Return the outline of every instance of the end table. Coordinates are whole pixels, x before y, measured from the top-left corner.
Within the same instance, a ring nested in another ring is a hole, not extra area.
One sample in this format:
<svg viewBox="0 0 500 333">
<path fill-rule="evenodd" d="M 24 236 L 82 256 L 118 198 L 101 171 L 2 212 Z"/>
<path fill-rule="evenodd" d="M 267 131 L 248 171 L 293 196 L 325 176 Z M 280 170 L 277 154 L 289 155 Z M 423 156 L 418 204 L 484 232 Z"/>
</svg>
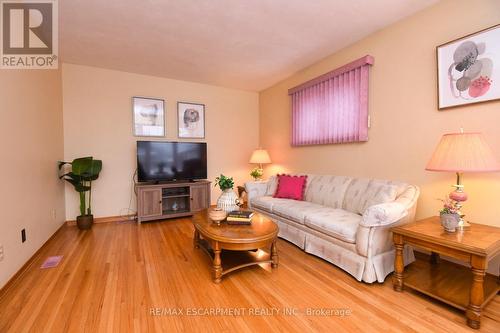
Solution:
<svg viewBox="0 0 500 333">
<path fill-rule="evenodd" d="M 394 267 L 393 286 L 395 290 L 400 292 L 407 287 L 439 300 L 464 311 L 466 315 L 468 325 L 477 330 L 480 326 L 481 311 L 500 289 L 500 278 L 486 272 L 488 261 L 500 253 L 500 228 L 472 223 L 470 229 L 449 233 L 445 232 L 440 223 L 440 217 L 432 217 L 412 223 L 392 228 L 393 236 L 396 252 Z M 427 261 L 418 260 L 404 268 L 403 249 L 406 244 L 427 250 L 431 252 L 431 260 Z M 439 259 L 439 253 L 471 264 L 471 268 Z"/>
</svg>

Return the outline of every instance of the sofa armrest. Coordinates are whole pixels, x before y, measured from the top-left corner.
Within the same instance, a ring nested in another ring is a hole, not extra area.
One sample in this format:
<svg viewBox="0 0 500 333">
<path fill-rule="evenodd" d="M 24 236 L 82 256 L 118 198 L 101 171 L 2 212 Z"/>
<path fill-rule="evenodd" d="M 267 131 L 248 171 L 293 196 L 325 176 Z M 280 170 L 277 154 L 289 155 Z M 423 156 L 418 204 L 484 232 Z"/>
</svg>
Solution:
<svg viewBox="0 0 500 333">
<path fill-rule="evenodd" d="M 356 233 L 356 249 L 359 254 L 368 257 L 372 257 L 378 254 L 386 252 L 393 249 L 393 244 L 391 228 L 398 225 L 403 225 L 414 221 L 416 212 L 417 202 L 420 192 L 419 188 L 415 186 L 410 186 L 392 203 L 397 203 L 403 205 L 407 214 L 395 221 L 391 221 L 395 218 L 387 218 L 387 224 L 377 224 L 373 221 L 366 221 L 367 225 L 363 225 L 364 221 L 361 222 Z M 372 223 L 376 224 L 375 227 Z"/>
<path fill-rule="evenodd" d="M 256 198 L 261 197 L 265 195 L 267 191 L 268 183 L 267 181 L 254 181 L 250 182 L 246 182 L 245 185 L 245 189 L 247 193 L 248 203 L 249 208 L 252 208 L 251 205 L 252 200 Z"/>
<path fill-rule="evenodd" d="M 366 227 L 372 227 L 387 226 L 396 222 L 408 215 L 407 209 L 402 203 L 396 202 L 390 202 L 371 206 L 367 209 L 363 215 L 363 218 L 360 225 Z"/>
</svg>

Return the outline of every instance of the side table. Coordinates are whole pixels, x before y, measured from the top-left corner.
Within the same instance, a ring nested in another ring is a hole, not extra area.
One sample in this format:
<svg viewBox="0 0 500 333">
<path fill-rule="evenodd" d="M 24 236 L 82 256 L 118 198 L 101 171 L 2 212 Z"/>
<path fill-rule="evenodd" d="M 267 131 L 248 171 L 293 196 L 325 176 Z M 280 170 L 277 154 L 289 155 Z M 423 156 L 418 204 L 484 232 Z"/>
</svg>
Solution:
<svg viewBox="0 0 500 333">
<path fill-rule="evenodd" d="M 468 325 L 477 330 L 480 326 L 481 311 L 500 289 L 500 278 L 486 272 L 488 261 L 500 253 L 500 228 L 472 223 L 470 229 L 453 233 L 446 233 L 440 223 L 440 217 L 432 217 L 420 221 L 392 228 L 394 242 L 396 250 L 395 263 L 395 272 L 393 278 L 393 289 L 400 292 L 406 287 L 413 289 L 464 311 L 466 315 Z M 419 260 L 404 268 L 403 249 L 406 244 L 427 250 L 432 253 L 430 262 Z M 439 259 L 439 253 L 471 264 L 470 268 Z"/>
</svg>

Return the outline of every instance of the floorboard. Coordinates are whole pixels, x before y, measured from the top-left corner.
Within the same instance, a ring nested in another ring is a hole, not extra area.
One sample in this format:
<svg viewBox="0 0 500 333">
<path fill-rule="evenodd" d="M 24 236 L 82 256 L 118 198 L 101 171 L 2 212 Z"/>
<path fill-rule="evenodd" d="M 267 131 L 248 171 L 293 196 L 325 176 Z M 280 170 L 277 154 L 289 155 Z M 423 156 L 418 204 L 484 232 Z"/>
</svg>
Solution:
<svg viewBox="0 0 500 333">
<path fill-rule="evenodd" d="M 204 252 L 192 246 L 193 228 L 189 218 L 139 224 L 131 223 L 111 223 L 94 225 L 92 231 L 79 231 L 75 226 L 66 226 L 38 253 L 33 262 L 10 286 L 0 300 L 0 332 L 265 332 L 461 332 L 474 331 L 467 327 L 462 312 L 412 291 L 393 292 L 390 277 L 382 284 L 359 283 L 347 273 L 323 260 L 305 253 L 285 240 L 278 240 L 280 263 L 278 269 L 271 269 L 270 264 L 254 266 L 224 276 L 221 285 L 212 283 L 209 258 Z M 480 332 L 500 332 L 500 298 L 498 294 L 485 309 Z M 64 255 L 58 268 L 38 269 L 46 258 L 55 255 Z M 334 309 L 333 313 L 320 313 L 321 309 Z M 307 309 L 316 309 L 316 313 L 307 313 Z"/>
</svg>

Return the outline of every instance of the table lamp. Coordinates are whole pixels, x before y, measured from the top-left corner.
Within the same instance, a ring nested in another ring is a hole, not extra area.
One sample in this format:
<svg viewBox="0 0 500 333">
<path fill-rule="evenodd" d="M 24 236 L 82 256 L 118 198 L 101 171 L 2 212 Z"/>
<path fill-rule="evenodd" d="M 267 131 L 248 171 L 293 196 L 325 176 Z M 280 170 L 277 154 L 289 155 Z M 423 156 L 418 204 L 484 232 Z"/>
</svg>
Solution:
<svg viewBox="0 0 500 333">
<path fill-rule="evenodd" d="M 461 216 L 459 226 L 462 229 L 470 225 L 462 219 L 462 214 L 460 210 L 468 197 L 461 182 L 462 173 L 492 172 L 500 170 L 500 165 L 493 154 L 491 149 L 484 139 L 481 133 L 464 133 L 462 128 L 460 133 L 452 133 L 443 135 L 431 158 L 425 169 L 431 171 L 452 172 L 456 173 L 456 179 L 455 190 L 449 194 L 449 198 L 455 201 L 455 206 L 459 215 Z"/>
<path fill-rule="evenodd" d="M 271 163 L 271 161 L 270 157 L 268 153 L 265 149 L 260 148 L 255 150 L 254 150 L 251 156 L 249 163 L 253 164 L 257 164 L 259 165 L 260 173 L 261 177 L 263 174 L 263 169 L 262 165 Z"/>
</svg>

